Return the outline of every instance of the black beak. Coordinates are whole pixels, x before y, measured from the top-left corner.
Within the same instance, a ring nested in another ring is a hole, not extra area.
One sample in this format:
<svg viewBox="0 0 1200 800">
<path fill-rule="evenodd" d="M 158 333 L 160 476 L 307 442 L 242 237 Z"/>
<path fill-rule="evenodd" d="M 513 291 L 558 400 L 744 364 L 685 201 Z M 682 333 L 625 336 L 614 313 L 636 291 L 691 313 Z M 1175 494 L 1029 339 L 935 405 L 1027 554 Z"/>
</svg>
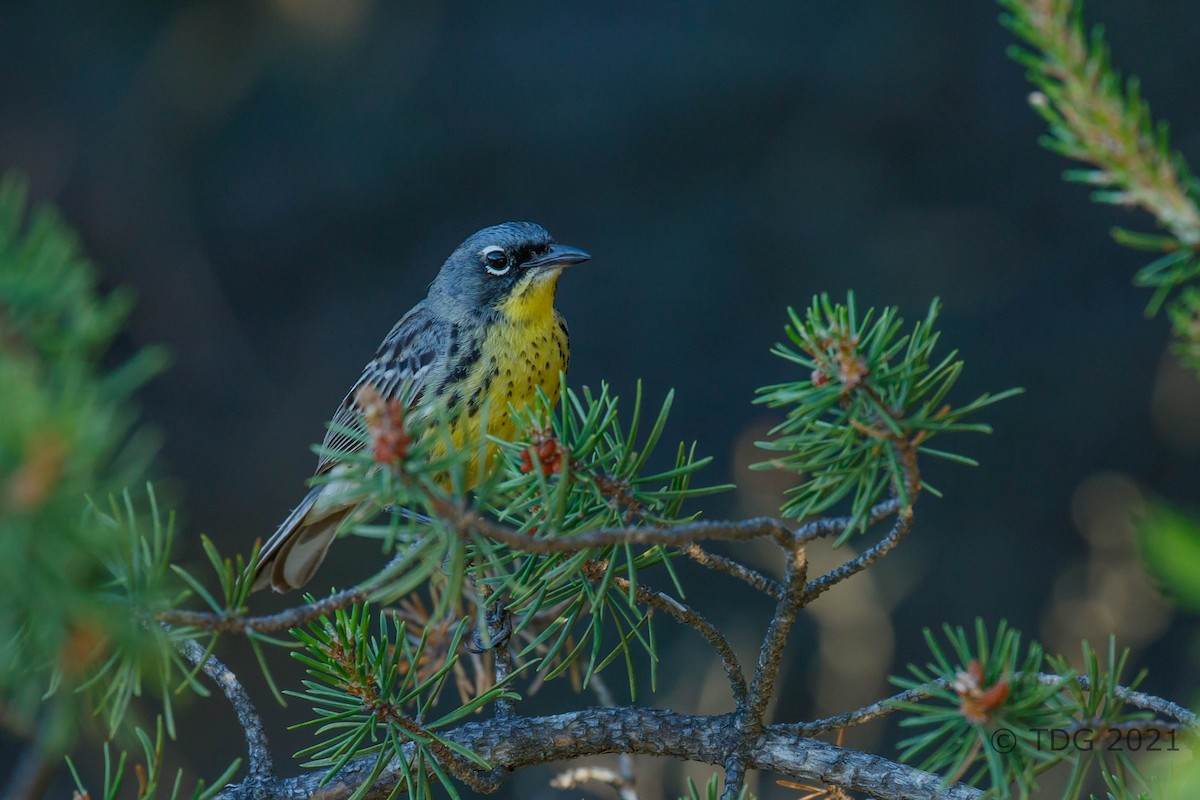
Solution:
<svg viewBox="0 0 1200 800">
<path fill-rule="evenodd" d="M 521 265 L 524 268 L 563 268 L 586 261 L 591 258 L 590 254 L 580 249 L 565 245 L 554 244 L 549 247 L 547 252 L 541 256 L 530 260 Z"/>
</svg>

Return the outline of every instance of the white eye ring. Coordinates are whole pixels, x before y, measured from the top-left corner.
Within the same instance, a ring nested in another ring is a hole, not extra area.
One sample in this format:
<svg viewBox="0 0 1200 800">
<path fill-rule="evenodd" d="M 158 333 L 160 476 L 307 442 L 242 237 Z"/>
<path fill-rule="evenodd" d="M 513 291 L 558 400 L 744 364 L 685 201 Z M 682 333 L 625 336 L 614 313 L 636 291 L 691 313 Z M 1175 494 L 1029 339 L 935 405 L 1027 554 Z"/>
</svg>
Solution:
<svg viewBox="0 0 1200 800">
<path fill-rule="evenodd" d="M 480 254 L 482 258 L 485 270 L 490 274 L 496 276 L 500 276 L 504 275 L 510 271 L 511 265 L 506 257 L 501 268 L 496 268 L 491 265 L 490 257 L 497 253 L 504 254 L 503 248 L 493 245 L 483 249 Z"/>
</svg>

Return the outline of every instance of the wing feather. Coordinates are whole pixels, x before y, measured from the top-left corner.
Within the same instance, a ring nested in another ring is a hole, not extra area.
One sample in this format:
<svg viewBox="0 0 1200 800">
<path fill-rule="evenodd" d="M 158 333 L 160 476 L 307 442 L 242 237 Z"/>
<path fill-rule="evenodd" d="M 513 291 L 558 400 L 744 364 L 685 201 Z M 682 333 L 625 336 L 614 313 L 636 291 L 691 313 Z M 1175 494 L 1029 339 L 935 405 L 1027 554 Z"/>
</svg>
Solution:
<svg viewBox="0 0 1200 800">
<path fill-rule="evenodd" d="M 433 317 L 421 302 L 395 325 L 364 369 L 363 373 L 344 398 L 333 417 L 331 426 L 325 436 L 316 474 L 323 474 L 339 463 L 338 453 L 355 452 L 363 448 L 365 423 L 355 401 L 358 390 L 365 384 L 372 384 L 385 399 L 399 398 L 408 406 L 418 399 L 435 364 L 444 357 L 449 337 L 446 323 Z M 360 437 L 351 436 L 345 429 L 360 431 Z"/>
</svg>

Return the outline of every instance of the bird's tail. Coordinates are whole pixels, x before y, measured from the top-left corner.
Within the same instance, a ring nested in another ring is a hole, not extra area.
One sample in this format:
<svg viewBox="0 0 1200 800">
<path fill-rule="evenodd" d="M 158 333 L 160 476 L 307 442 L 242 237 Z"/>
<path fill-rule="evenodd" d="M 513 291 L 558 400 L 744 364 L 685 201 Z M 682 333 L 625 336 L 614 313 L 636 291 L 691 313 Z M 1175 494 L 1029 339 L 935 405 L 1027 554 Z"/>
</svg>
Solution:
<svg viewBox="0 0 1200 800">
<path fill-rule="evenodd" d="M 286 592 L 306 584 L 323 561 L 342 521 L 354 508 L 353 504 L 340 508 L 335 508 L 318 515 L 314 511 L 317 499 L 324 486 L 316 486 L 311 489 L 302 501 L 283 522 L 262 548 L 252 589 L 256 591 L 270 586 L 277 592 Z"/>
</svg>

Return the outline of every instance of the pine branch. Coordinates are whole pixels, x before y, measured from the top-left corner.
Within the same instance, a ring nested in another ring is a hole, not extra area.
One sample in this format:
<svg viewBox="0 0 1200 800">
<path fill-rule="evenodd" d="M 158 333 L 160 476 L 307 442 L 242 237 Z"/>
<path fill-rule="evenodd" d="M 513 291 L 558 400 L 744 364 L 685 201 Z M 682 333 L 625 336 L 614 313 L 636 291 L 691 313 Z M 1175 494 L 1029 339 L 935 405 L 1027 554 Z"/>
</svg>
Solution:
<svg viewBox="0 0 1200 800">
<path fill-rule="evenodd" d="M 486 634 L 486 642 L 478 640 L 478 632 L 473 640 L 474 646 L 467 649 L 479 653 L 490 650 L 492 654 L 494 685 L 503 685 L 513 672 L 513 660 L 509 644 L 512 631 L 511 616 L 501 601 L 497 600 L 488 605 L 485 612 Z M 517 714 L 513 698 L 502 696 L 495 701 L 495 713 L 498 718 L 505 718 Z M 484 584 L 475 586 L 485 604 L 493 595 L 491 588 Z"/>
<path fill-rule="evenodd" d="M 568 537 L 548 538 L 520 532 L 493 522 L 474 511 L 442 509 L 438 514 L 462 535 L 478 535 L 523 552 L 547 555 L 576 552 L 587 549 L 623 544 L 658 545 L 674 547 L 701 540 L 728 541 L 748 541 L 761 538 L 771 538 L 782 544 L 788 544 L 795 535 L 783 521 L 766 517 L 732 521 L 695 520 L 668 527 L 640 527 L 606 528 L 575 533 Z"/>
<path fill-rule="evenodd" d="M 929 691 L 936 687 L 949 688 L 949 681 L 938 680 L 924 686 L 904 691 L 856 710 L 810 722 L 776 725 L 777 729 L 788 731 L 798 737 L 810 737 L 837 730 L 859 726 L 883 718 L 900 710 L 898 704 L 917 702 L 931 698 Z M 1171 701 L 1136 691 L 1124 686 L 1117 686 L 1116 695 L 1132 706 L 1158 714 L 1178 723 L 1151 721 L 1134 725 L 1145 724 L 1144 730 L 1157 730 L 1200 729 L 1200 718 L 1194 713 Z M 1062 676 L 1050 674 L 1039 674 L 1038 679 L 1042 684 L 1057 685 L 1062 681 Z M 1089 679 L 1085 676 L 1074 676 L 1073 680 L 1084 690 L 1089 690 Z"/>
<path fill-rule="evenodd" d="M 252 616 L 172 609 L 158 613 L 155 617 L 157 621 L 171 625 L 187 626 L 219 633 L 244 634 L 248 632 L 266 633 L 294 629 L 334 612 L 363 602 L 368 599 L 367 591 L 361 584 L 325 598 L 268 615 Z"/>
<path fill-rule="evenodd" d="M 494 679 L 496 686 L 504 683 L 513 672 L 512 655 L 507 641 L 492 648 L 494 669 Z M 515 702 L 511 697 L 501 697 L 495 701 L 495 712 L 498 718 L 503 718 L 517 714 Z"/>
<path fill-rule="evenodd" d="M 1183 157 L 1171 148 L 1166 122 L 1154 120 L 1135 77 L 1124 81 L 1112 65 L 1100 26 L 1087 33 L 1082 18 L 1082 4 L 1076 0 L 1000 0 L 1008 12 L 1001 21 L 1033 50 L 1011 49 L 1011 56 L 1027 68 L 1029 80 L 1039 89 L 1030 96 L 1030 104 L 1048 123 L 1051 133 L 1042 139 L 1043 145 L 1065 157 L 1090 165 L 1092 169 L 1068 171 L 1065 179 L 1093 186 L 1093 201 L 1146 210 L 1169 235 L 1139 233 L 1118 228 L 1112 233 L 1122 246 L 1164 254 L 1138 272 L 1134 282 L 1156 289 L 1148 310 L 1155 312 L 1174 289 L 1200 278 L 1200 187 Z M 1200 325 L 1200 311 L 1193 299 L 1177 298 L 1171 305 L 1171 317 L 1185 357 L 1195 357 L 1195 340 L 1188 335 Z"/>
<path fill-rule="evenodd" d="M 747 702 L 748 692 L 745 678 L 736 654 L 728 640 L 711 622 L 692 608 L 674 598 L 641 585 L 634 587 L 637 601 L 667 614 L 678 622 L 699 632 L 719 655 L 731 687 L 734 702 L 740 708 Z M 591 580 L 597 582 L 603 579 L 607 565 L 596 563 L 585 568 L 584 573 Z M 612 578 L 613 584 L 623 592 L 628 592 L 631 586 L 625 578 Z"/>
<path fill-rule="evenodd" d="M 803 544 L 823 538 L 834 536 L 839 537 L 856 524 L 857 520 L 852 517 L 824 517 L 813 520 L 799 527 L 795 532 L 795 536 L 798 543 Z M 868 525 L 877 523 L 899 511 L 902 505 L 901 501 L 897 498 L 892 498 L 877 504 L 871 508 L 868 518 Z"/>
<path fill-rule="evenodd" d="M 906 690 L 853 711 L 816 720 L 811 722 L 784 724 L 776 727 L 792 731 L 797 737 L 811 737 L 830 732 L 859 726 L 888 716 L 900 710 L 895 704 L 899 702 L 917 702 L 929 697 L 927 688 Z M 948 682 L 938 681 L 937 685 L 946 686 Z"/>
<path fill-rule="evenodd" d="M 776 600 L 782 598 L 785 591 L 783 585 L 736 561 L 707 551 L 694 542 L 689 542 L 680 548 L 682 553 L 706 568 L 732 576 L 746 583 L 760 592 Z M 857 522 L 853 517 L 822 517 L 802 525 L 793 532 L 796 542 L 801 544 L 832 536 L 840 536 Z M 868 524 L 874 524 L 897 512 L 900 507 L 900 501 L 894 498 L 878 504 L 871 509 Z"/>
<path fill-rule="evenodd" d="M 232 706 L 245 736 L 248 754 L 249 775 L 254 778 L 270 776 L 273 771 L 273 760 L 261 718 L 245 689 L 232 671 L 214 656 L 210 654 L 205 658 L 205 649 L 193 640 L 183 640 L 176 647 L 194 667 L 203 663 L 201 670 L 216 683 Z"/>
<path fill-rule="evenodd" d="M 624 784 L 621 790 L 621 800 L 639 800 L 636 788 L 636 775 L 633 768 L 633 758 L 627 753 L 619 753 L 618 758 L 618 773 Z M 589 686 L 595 694 L 601 706 L 614 708 L 618 705 L 603 676 L 599 673 L 594 673 L 589 682 Z"/>
<path fill-rule="evenodd" d="M 680 551 L 696 563 L 711 570 L 729 575 L 742 581 L 758 591 L 774 599 L 782 597 L 784 590 L 782 585 L 753 569 L 731 559 L 707 551 L 694 542 L 681 546 Z"/>
<path fill-rule="evenodd" d="M 895 548 L 911 529 L 913 521 L 913 514 L 911 508 L 904 508 L 900 513 L 893 527 L 886 537 L 854 558 L 809 583 L 804 592 L 803 605 L 806 605 L 828 589 L 862 571 Z"/>
<path fill-rule="evenodd" d="M 853 521 L 849 518 L 822 518 L 805 524 L 793 531 L 781 521 L 766 517 L 735 521 L 698 520 L 666 528 L 627 527 L 597 529 L 562 538 L 542 538 L 493 522 L 477 512 L 457 509 L 445 502 L 438 509 L 443 520 L 463 536 L 480 535 L 524 552 L 543 554 L 569 553 L 587 549 L 628 543 L 673 546 L 682 546 L 702 540 L 723 541 L 747 541 L 759 538 L 771 538 L 778 542 L 807 541 L 844 532 Z M 254 616 L 174 609 L 158 613 L 155 618 L 159 622 L 217 632 L 234 634 L 275 632 L 296 628 L 340 609 L 345 609 L 369 599 L 368 583 L 362 583 L 328 597 L 268 615 Z M 896 506 L 895 500 L 876 506 L 873 516 L 885 516 Z"/>
<path fill-rule="evenodd" d="M 1172 701 L 1151 695 L 1123 686 L 1117 686 L 1114 693 L 1116 697 L 1137 708 L 1150 711 L 1175 720 L 1186 726 L 1195 729 L 1200 729 L 1200 716 Z M 1091 690 L 1090 682 L 1087 676 L 1080 675 L 1073 678 L 1086 692 Z M 1044 683 L 1053 682 L 1056 677 L 1052 675 L 1040 675 L 1039 680 Z"/>
<path fill-rule="evenodd" d="M 803 545 L 793 544 L 790 549 L 785 547 L 786 565 L 783 595 L 779 599 L 763 640 L 746 703 L 739 703 L 737 724 L 738 734 L 737 746 L 727 755 L 724 765 L 726 773 L 722 800 L 736 800 L 742 793 L 753 740 L 757 739 L 763 729 L 763 720 L 766 708 L 773 694 L 784 648 L 797 614 L 803 605 L 804 587 L 807 580 L 807 561 Z"/>
<path fill-rule="evenodd" d="M 547 717 L 498 719 L 469 723 L 440 733 L 440 739 L 460 745 L 481 756 L 496 769 L 484 774 L 457 760 L 452 771 L 470 785 L 494 791 L 505 773 L 533 765 L 607 753 L 668 756 L 712 764 L 725 763 L 736 732 L 739 715 L 691 716 L 668 711 L 631 708 L 585 710 Z M 841 787 L 884 800 L 904 798 L 946 798 L 952 800 L 975 800 L 985 793 L 962 785 L 944 786 L 940 777 L 874 756 L 806 738 L 814 734 L 865 723 L 895 711 L 891 703 L 926 698 L 934 683 L 895 696 L 852 713 L 801 724 L 771 725 L 747 744 L 736 768 L 766 770 L 800 781 Z M 368 756 L 350 763 L 326 784 L 321 770 L 287 778 L 254 771 L 239 783 L 228 787 L 217 796 L 229 800 L 265 797 L 320 797 L 324 800 L 348 798 L 369 782 L 371 787 L 359 796 L 382 799 L 395 791 L 403 792 L 404 770 L 394 760 L 376 774 L 376 760 Z M 1114 692 L 1132 705 L 1177 718 L 1179 726 L 1154 720 L 1123 725 L 1129 730 L 1160 731 L 1197 728 L 1197 716 L 1168 701 L 1119 686 Z M 1059 686 L 1061 676 L 1040 674 L 1038 681 Z M 1086 689 L 1087 678 L 1074 679 Z M 441 758 L 450 752 L 441 747 Z"/>
<path fill-rule="evenodd" d="M 1079 4 L 1073 0 L 1005 0 L 1011 15 L 1005 20 L 1011 30 L 1039 51 L 1040 55 L 1016 54 L 1044 92 L 1030 100 L 1053 127 L 1047 145 L 1068 157 L 1091 164 L 1099 171 L 1078 177 L 1096 186 L 1117 188 L 1110 201 L 1144 208 L 1183 243 L 1193 247 L 1200 244 L 1200 211 L 1188 189 L 1191 177 L 1180 159 L 1166 147 L 1164 127 L 1153 125 L 1135 80 L 1124 86 L 1110 65 L 1107 49 L 1098 31 L 1089 39 L 1082 24 Z"/>
<path fill-rule="evenodd" d="M 898 482 L 904 489 L 907 502 L 902 501 L 898 519 L 891 532 L 883 540 L 854 559 L 811 583 L 807 583 L 807 562 L 803 545 L 797 536 L 789 549 L 785 546 L 787 561 L 784 591 L 777 604 L 762 644 L 747 704 L 740 705 L 739 727 L 742 738 L 742 749 L 731 754 L 726 763 L 726 779 L 723 796 L 724 800 L 735 800 L 743 788 L 746 762 L 745 747 L 761 732 L 766 708 L 774 692 L 774 685 L 785 646 L 798 612 L 825 590 L 859 572 L 892 550 L 911 528 L 913 518 L 912 505 L 922 491 L 915 447 L 907 438 L 895 434 L 888 436 L 888 443 L 894 448 L 901 471 Z M 869 509 L 872 520 L 881 504 Z"/>
<path fill-rule="evenodd" d="M 881 797 L 978 797 L 972 788 L 943 786 L 938 777 L 884 759 L 793 736 L 764 720 L 798 612 L 828 588 L 866 568 L 895 547 L 912 526 L 912 506 L 921 492 L 917 453 L 973 464 L 967 456 L 927 448 L 928 439 L 941 434 L 989 429 L 966 418 L 1011 391 L 955 407 L 944 402 L 962 367 L 953 353 L 935 358 L 937 302 L 907 335 L 895 308 L 858 317 L 853 301 L 840 305 L 823 296 L 788 331 L 799 350 L 780 346 L 779 354 L 801 367 L 801 379 L 763 390 L 763 402 L 792 409 L 770 449 L 787 454 L 772 462 L 805 477 L 782 510 L 797 523 L 772 518 L 699 522 L 682 514 L 682 502 L 721 487 L 693 488 L 688 481 L 707 461 L 681 445 L 672 468 L 651 476 L 641 470 L 665 426 L 669 396 L 646 438 L 636 436 L 640 393 L 628 426 L 618 421 L 615 395 L 565 392 L 558 410 L 545 396 L 519 423 L 520 441 L 501 442 L 500 471 L 468 501 L 447 476 L 461 473 L 462 453 L 434 453 L 435 436 L 413 436 L 403 458 L 379 458 L 379 446 L 346 455 L 340 480 L 360 486 L 371 507 L 413 509 L 404 523 L 358 526 L 354 532 L 383 537 L 398 553 L 377 575 L 349 589 L 274 614 L 255 616 L 246 613 L 255 558 L 222 558 L 208 542 L 204 546 L 221 585 L 217 593 L 169 562 L 170 525 L 161 525 L 155 508 L 152 537 L 138 535 L 132 510 L 110 522 L 132 535 L 114 585 L 130 588 L 131 606 L 153 613 L 182 655 L 166 648 L 178 668 L 187 660 L 218 682 L 245 729 L 250 774 L 221 796 L 384 797 L 400 789 L 427 797 L 430 781 L 461 782 L 478 791 L 495 791 L 510 769 L 598 753 L 621 752 L 624 784 L 633 785 L 627 758 L 639 754 L 671 755 L 726 767 L 724 798 L 739 798 L 749 769 L 769 769 L 795 778 Z M 588 674 L 607 665 L 636 636 L 657 660 L 648 607 L 698 631 L 722 659 L 737 709 L 730 715 L 706 717 L 634 708 L 593 709 L 532 719 L 517 714 L 508 637 L 524 637 L 512 654 L 550 677 L 565 673 L 590 639 L 593 645 Z M 188 637 L 202 632 L 247 634 L 256 650 L 267 632 L 290 630 L 305 646 L 297 656 L 312 679 L 289 693 L 311 702 L 317 742 L 299 754 L 314 771 L 292 779 L 277 777 L 259 717 L 235 675 Z M 776 600 L 750 685 L 726 636 L 697 611 L 638 580 L 639 571 L 660 566 L 679 586 L 670 561 L 681 550 L 705 567 L 735 577 Z M 470 586 L 488 624 L 475 627 L 476 647 L 493 649 L 494 683 L 448 709 L 439 697 L 472 630 L 463 614 L 464 593 Z M 805 545 L 825 536 L 844 538 L 895 513 L 895 526 L 877 545 L 822 577 L 809 581 Z M 765 538 L 778 544 L 787 562 L 782 583 L 699 546 L 700 541 L 745 542 Z M 388 603 L 422 587 L 438 597 L 436 612 L 410 630 L 403 619 L 371 611 L 367 601 Z M 387 431 L 368 421 L 361 435 L 380 442 L 409 432 L 402 409 L 386 416 Z M 188 591 L 206 603 L 207 611 L 161 610 Z M 619 628 L 628 621 L 617 649 L 603 657 L 605 622 Z M 155 742 L 139 732 L 147 760 L 161 758 L 162 726 Z M 833 508 L 845 497 L 852 514 L 797 522 Z M 129 661 L 118 696 L 134 690 L 137 663 Z M 490 721 L 459 724 L 490 704 L 496 713 Z M 183 579 L 186 591 L 165 593 L 170 575 Z M 553 621 L 540 625 L 538 614 L 557 608 Z M 588 635 L 574 643 L 581 619 Z"/>
<path fill-rule="evenodd" d="M 807 560 L 803 546 L 796 546 L 788 554 L 786 570 L 784 597 L 778 602 L 761 646 L 748 700 L 743 714 L 742 727 L 746 737 L 756 737 L 761 730 L 763 717 L 767 705 L 772 695 L 784 647 L 798 611 L 803 606 L 804 590 L 807 573 Z"/>
<path fill-rule="evenodd" d="M 471 749 L 503 772 L 582 757 L 619 752 L 670 757 L 717 765 L 723 764 L 736 733 L 737 715 L 695 716 L 660 710 L 635 708 L 595 708 L 550 716 L 468 723 L 441 733 L 441 737 Z M 751 742 L 746 754 L 747 768 L 770 771 L 793 779 L 834 785 L 884 800 L 974 800 L 984 793 L 962 785 L 943 787 L 941 777 L 875 756 L 812 739 L 799 739 L 783 726 L 769 726 Z M 319 797 L 323 800 L 344 800 L 369 779 L 376 762 L 372 757 L 353 761 L 323 786 L 320 771 L 289 778 L 248 778 L 216 795 L 219 800 L 250 800 L 265 797 Z M 398 764 L 392 762 L 374 779 L 371 789 L 361 796 L 366 800 L 380 800 L 395 790 L 403 792 L 403 778 Z"/>
</svg>

